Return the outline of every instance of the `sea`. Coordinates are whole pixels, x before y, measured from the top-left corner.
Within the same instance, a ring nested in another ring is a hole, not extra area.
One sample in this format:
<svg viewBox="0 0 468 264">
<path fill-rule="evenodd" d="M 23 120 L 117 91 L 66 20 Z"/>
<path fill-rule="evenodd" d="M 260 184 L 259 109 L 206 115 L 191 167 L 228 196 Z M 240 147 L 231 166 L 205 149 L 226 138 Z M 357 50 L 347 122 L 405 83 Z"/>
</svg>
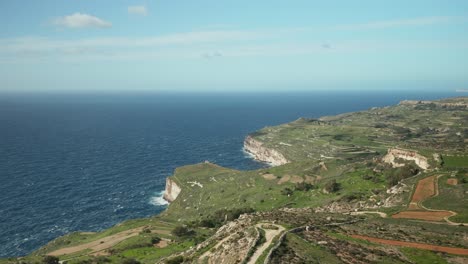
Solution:
<svg viewBox="0 0 468 264">
<path fill-rule="evenodd" d="M 462 95 L 454 92 L 327 92 L 323 91 L 304 93 L 77 93 L 0 93 L 0 258 L 26 255 L 58 237 L 73 231 L 100 231 L 128 219 L 147 217 L 158 214 L 166 208 L 167 204 L 162 198 L 166 177 L 170 176 L 176 167 L 208 161 L 227 167 L 243 170 L 252 170 L 268 165 L 252 160 L 242 149 L 245 136 L 259 129 L 292 121 L 302 117 L 317 117 L 397 104 L 402 99 L 434 99 Z"/>
</svg>

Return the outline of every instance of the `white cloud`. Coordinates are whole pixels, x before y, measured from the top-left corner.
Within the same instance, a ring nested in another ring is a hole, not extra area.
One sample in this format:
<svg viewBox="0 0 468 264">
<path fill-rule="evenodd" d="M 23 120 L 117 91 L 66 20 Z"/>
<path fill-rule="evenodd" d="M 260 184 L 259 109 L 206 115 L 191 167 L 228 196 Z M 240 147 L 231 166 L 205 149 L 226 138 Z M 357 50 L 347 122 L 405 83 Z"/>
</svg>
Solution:
<svg viewBox="0 0 468 264">
<path fill-rule="evenodd" d="M 145 16 L 148 14 L 148 10 L 145 6 L 141 5 L 142 6 L 129 6 L 128 8 L 128 12 L 129 14 Z"/>
<path fill-rule="evenodd" d="M 435 16 L 431 17 L 423 17 L 407 19 L 386 20 L 382 21 L 377 21 L 360 24 L 356 24 L 342 25 L 334 27 L 333 29 L 342 30 L 355 30 L 378 29 L 382 29 L 398 27 L 409 26 L 425 26 L 438 24 L 452 22 L 460 21 L 466 18 L 463 17 L 442 16 Z"/>
<path fill-rule="evenodd" d="M 71 28 L 89 28 L 93 27 L 100 28 L 107 28 L 112 26 L 112 24 L 97 17 L 91 15 L 79 13 L 74 13 L 74 14 L 62 17 L 57 18 L 52 22 L 56 25 Z"/>
<path fill-rule="evenodd" d="M 270 56 L 279 56 L 357 52 L 420 49 L 431 49 L 438 50 L 444 48 L 468 49 L 468 41 L 441 40 L 437 39 L 428 41 L 422 40 L 396 40 L 392 42 L 386 40 L 372 39 L 325 42 L 317 37 L 303 38 L 303 36 L 333 30 L 338 34 L 341 29 L 352 30 L 383 28 L 414 25 L 430 25 L 436 23 L 447 23 L 457 21 L 467 21 L 461 18 L 449 17 L 432 18 L 417 18 L 406 20 L 398 20 L 374 22 L 363 24 L 351 24 L 346 27 L 298 28 L 280 28 L 249 30 L 218 30 L 196 31 L 140 37 L 105 37 L 70 39 L 39 37 L 7 38 L 0 38 L 0 63 L 7 61 L 19 61 L 23 60 L 38 61 L 45 59 L 54 60 L 144 60 L 160 58 L 207 59 L 237 57 Z M 82 23 L 66 25 L 70 27 L 84 27 Z"/>
</svg>

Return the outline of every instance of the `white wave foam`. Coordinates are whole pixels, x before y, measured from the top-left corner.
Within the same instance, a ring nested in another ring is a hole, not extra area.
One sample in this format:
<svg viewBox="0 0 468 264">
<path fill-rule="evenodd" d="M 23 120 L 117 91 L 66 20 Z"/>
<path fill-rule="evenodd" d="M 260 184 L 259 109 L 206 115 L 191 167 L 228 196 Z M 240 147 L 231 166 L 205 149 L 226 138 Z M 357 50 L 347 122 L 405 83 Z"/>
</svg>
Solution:
<svg viewBox="0 0 468 264">
<path fill-rule="evenodd" d="M 156 206 L 162 206 L 170 204 L 163 198 L 164 192 L 165 191 L 161 191 L 161 192 L 156 193 L 156 195 L 150 198 L 150 199 L 149 203 Z"/>
<path fill-rule="evenodd" d="M 248 158 L 253 159 L 255 160 L 255 156 L 251 153 L 245 150 L 247 149 L 243 148 L 241 149 L 244 155 L 244 158 Z"/>
</svg>

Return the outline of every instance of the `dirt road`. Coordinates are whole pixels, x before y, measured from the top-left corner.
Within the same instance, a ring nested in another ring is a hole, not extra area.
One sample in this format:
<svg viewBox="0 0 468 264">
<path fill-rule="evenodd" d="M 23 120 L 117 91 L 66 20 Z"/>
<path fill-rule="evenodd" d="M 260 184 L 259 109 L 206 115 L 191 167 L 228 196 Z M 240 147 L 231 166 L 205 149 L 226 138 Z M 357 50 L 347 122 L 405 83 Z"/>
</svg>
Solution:
<svg viewBox="0 0 468 264">
<path fill-rule="evenodd" d="M 280 234 L 284 231 L 284 227 L 283 227 L 279 225 L 272 224 L 268 224 L 266 225 L 278 227 L 277 228 L 279 229 L 273 229 L 263 228 L 264 224 L 257 224 L 256 226 L 261 229 L 265 230 L 265 236 L 266 242 L 261 245 L 255 252 L 250 259 L 248 263 L 248 264 L 252 264 L 256 263 L 257 260 L 271 244 L 274 238 Z"/>
<path fill-rule="evenodd" d="M 114 234 L 88 243 L 82 244 L 75 246 L 64 248 L 53 251 L 47 254 L 48 255 L 56 256 L 72 254 L 82 251 L 87 250 L 91 250 L 86 254 L 93 254 L 104 250 L 110 248 L 124 240 L 137 235 L 145 228 L 143 227 L 139 227 L 137 228 L 131 229 Z M 157 230 L 156 233 L 168 234 L 170 232 L 166 230 Z"/>
</svg>

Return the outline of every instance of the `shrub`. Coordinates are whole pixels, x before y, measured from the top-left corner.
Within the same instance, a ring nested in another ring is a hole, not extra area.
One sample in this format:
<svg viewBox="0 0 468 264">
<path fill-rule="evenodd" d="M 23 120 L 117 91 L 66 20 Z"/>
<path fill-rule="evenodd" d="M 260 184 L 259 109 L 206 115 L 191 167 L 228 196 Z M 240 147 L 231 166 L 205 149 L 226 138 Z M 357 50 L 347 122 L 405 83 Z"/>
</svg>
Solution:
<svg viewBox="0 0 468 264">
<path fill-rule="evenodd" d="M 104 256 L 99 256 L 95 258 L 94 261 L 97 264 L 110 263 L 111 261 L 112 260 Z"/>
<path fill-rule="evenodd" d="M 42 261 L 42 263 L 47 264 L 58 264 L 59 262 L 59 258 L 58 258 L 54 256 L 45 256 Z"/>
<path fill-rule="evenodd" d="M 348 202 L 350 202 L 354 200 L 358 200 L 362 198 L 365 195 L 362 193 L 349 193 L 351 194 L 344 195 L 340 200 Z"/>
<path fill-rule="evenodd" d="M 161 240 L 161 238 L 157 236 L 155 236 L 151 238 L 151 242 L 152 244 L 156 244 L 160 242 Z"/>
<path fill-rule="evenodd" d="M 302 191 L 308 191 L 312 189 L 313 189 L 313 185 L 309 183 L 301 182 L 302 183 L 297 183 L 295 187 L 295 190 Z"/>
<path fill-rule="evenodd" d="M 291 190 L 291 189 L 287 187 L 285 188 L 281 191 L 281 194 L 288 196 L 292 195 L 293 194 L 293 190 Z"/>
<path fill-rule="evenodd" d="M 166 264 L 179 264 L 183 262 L 184 262 L 184 260 L 183 256 L 179 256 L 166 260 Z"/>
<path fill-rule="evenodd" d="M 146 233 L 151 233 L 151 229 L 150 229 L 147 227 L 145 227 L 141 232 L 141 234 L 146 234 L 144 233 L 148 234 Z"/>
<path fill-rule="evenodd" d="M 185 226 L 183 226 L 179 225 L 181 226 L 176 226 L 172 231 L 171 233 L 176 236 L 181 237 L 189 236 L 193 234 L 194 232 L 187 227 Z"/>
<path fill-rule="evenodd" d="M 124 259 L 122 262 L 122 264 L 140 264 L 140 262 L 135 259 L 131 258 L 127 259 Z"/>
<path fill-rule="evenodd" d="M 216 227 L 218 223 L 217 224 L 215 220 L 211 218 L 206 218 L 208 219 L 203 219 L 199 222 L 199 226 L 203 227 L 212 228 Z"/>
<path fill-rule="evenodd" d="M 404 179 L 415 175 L 419 173 L 419 169 L 413 162 L 402 167 L 394 168 L 386 170 L 384 174 L 387 180 L 387 183 L 388 187 L 394 186 L 394 185 L 398 184 L 398 182 Z"/>
<path fill-rule="evenodd" d="M 327 192 L 332 193 L 339 191 L 341 188 L 340 184 L 335 181 L 337 180 L 332 180 L 328 182 L 327 182 L 324 187 Z"/>
</svg>

